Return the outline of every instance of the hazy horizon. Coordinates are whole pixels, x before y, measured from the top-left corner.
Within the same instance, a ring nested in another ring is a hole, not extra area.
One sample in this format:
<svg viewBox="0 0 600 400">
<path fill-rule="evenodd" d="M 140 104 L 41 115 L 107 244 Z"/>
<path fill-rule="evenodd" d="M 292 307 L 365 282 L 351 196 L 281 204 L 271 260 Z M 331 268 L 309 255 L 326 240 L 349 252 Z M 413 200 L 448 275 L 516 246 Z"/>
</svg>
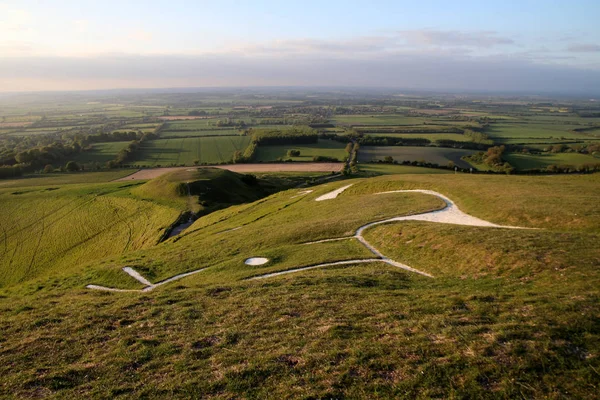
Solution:
<svg viewBox="0 0 600 400">
<path fill-rule="evenodd" d="M 471 1 L 414 3 L 385 1 L 365 2 L 290 2 L 258 1 L 247 5 L 225 0 L 216 4 L 206 2 L 160 1 L 88 4 L 71 1 L 57 1 L 47 5 L 28 0 L 0 1 L 0 92 L 69 91 L 124 89 L 239 87 L 307 87 L 376 88 L 433 91 L 474 92 L 600 94 L 600 29 L 593 19 L 600 14 L 600 4 L 592 1 L 575 1 L 567 7 L 535 1 L 506 2 L 487 4 Z"/>
</svg>

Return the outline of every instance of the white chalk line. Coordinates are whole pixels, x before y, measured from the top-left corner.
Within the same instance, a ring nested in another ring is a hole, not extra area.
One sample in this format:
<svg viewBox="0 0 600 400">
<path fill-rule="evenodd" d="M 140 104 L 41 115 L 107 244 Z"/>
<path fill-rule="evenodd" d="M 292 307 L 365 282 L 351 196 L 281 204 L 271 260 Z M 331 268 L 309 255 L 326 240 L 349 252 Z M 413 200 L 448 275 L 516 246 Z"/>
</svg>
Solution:
<svg viewBox="0 0 600 400">
<path fill-rule="evenodd" d="M 370 251 L 379 258 L 333 262 L 292 269 L 280 272 L 271 273 L 250 278 L 250 280 L 262 279 L 275 276 L 308 270 L 336 265 L 341 265 L 371 262 L 383 262 L 402 269 L 425 276 L 433 278 L 431 274 L 416 269 L 391 259 L 385 256 L 364 238 L 363 233 L 366 229 L 376 225 L 393 222 L 413 220 L 468 226 L 474 226 L 495 228 L 518 229 L 537 229 L 511 226 L 498 225 L 469 215 L 461 211 L 452 200 L 438 192 L 427 190 L 413 189 L 415 190 L 399 190 L 376 193 L 376 195 L 381 195 L 393 193 L 422 193 L 432 195 L 441 199 L 446 203 L 445 207 L 439 210 L 406 216 L 401 216 L 373 222 L 364 225 L 358 228 L 354 236 L 327 239 L 304 243 L 306 245 L 353 239 L 357 239 Z M 350 186 L 339 188 L 345 190 Z M 336 191 L 328 193 L 328 195 L 335 193 Z"/>
<path fill-rule="evenodd" d="M 291 197 L 291 199 L 293 199 L 299 197 L 304 196 L 313 192 L 315 190 L 310 189 L 308 190 L 304 190 L 300 192 L 299 191 L 297 195 Z"/>
<path fill-rule="evenodd" d="M 325 194 L 316 198 L 315 201 L 322 201 L 329 200 L 337 198 L 337 196 L 347 189 L 353 185 L 351 184 L 346 186 L 345 186 L 328 193 Z"/>
<path fill-rule="evenodd" d="M 207 268 L 204 268 L 176 275 L 172 277 L 154 284 L 149 281 L 145 278 L 137 271 L 130 267 L 124 267 L 122 270 L 132 277 L 137 280 L 141 283 L 145 285 L 145 287 L 141 289 L 123 289 L 113 288 L 90 284 L 85 287 L 91 289 L 114 292 L 147 292 L 151 291 L 157 287 L 186 277 L 192 275 L 196 274 L 205 270 Z"/>
</svg>

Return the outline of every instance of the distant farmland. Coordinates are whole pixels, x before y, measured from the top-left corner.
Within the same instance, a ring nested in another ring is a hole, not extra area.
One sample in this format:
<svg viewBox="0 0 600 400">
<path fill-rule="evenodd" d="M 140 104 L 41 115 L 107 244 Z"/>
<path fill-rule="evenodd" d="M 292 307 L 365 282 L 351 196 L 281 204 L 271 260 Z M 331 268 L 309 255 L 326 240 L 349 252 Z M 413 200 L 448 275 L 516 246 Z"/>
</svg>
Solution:
<svg viewBox="0 0 600 400">
<path fill-rule="evenodd" d="M 205 119 L 200 120 L 180 120 L 167 122 L 160 132 L 161 138 L 167 138 L 178 137 L 182 138 L 187 137 L 218 136 L 239 136 L 244 132 L 231 127 L 216 127 L 213 121 Z"/>
<path fill-rule="evenodd" d="M 472 154 L 476 152 L 472 150 L 432 147 L 389 146 L 366 146 L 359 149 L 359 162 L 368 162 L 382 160 L 387 156 L 391 156 L 394 160 L 399 162 L 406 161 L 423 161 L 431 163 L 436 163 L 442 166 L 446 166 L 450 160 L 459 167 L 464 168 L 471 168 L 470 164 L 460 158 L 463 156 Z"/>
<path fill-rule="evenodd" d="M 292 144 L 288 145 L 279 145 L 259 146 L 254 157 L 255 161 L 261 162 L 275 161 L 279 159 L 298 161 L 312 161 L 314 156 L 324 156 L 336 158 L 342 161 L 346 155 L 345 149 L 346 143 L 329 140 L 320 139 L 317 143 L 313 144 L 297 145 Z M 300 156 L 296 157 L 288 157 L 287 152 L 292 149 L 300 151 Z"/>
<path fill-rule="evenodd" d="M 250 141 L 250 137 L 242 136 L 235 137 L 229 136 L 221 137 L 199 137 L 164 139 L 144 142 L 132 164 L 151 167 L 177 165 L 193 165 L 195 160 L 202 164 L 217 164 L 231 161 L 234 152 L 238 150 L 243 151 Z"/>
</svg>

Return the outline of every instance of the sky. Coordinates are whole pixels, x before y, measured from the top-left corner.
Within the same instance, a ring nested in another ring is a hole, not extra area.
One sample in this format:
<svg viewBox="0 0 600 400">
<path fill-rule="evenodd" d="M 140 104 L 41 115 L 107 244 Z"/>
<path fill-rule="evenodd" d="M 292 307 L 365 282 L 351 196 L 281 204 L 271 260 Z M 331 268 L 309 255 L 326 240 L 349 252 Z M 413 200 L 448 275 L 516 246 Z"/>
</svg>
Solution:
<svg viewBox="0 0 600 400">
<path fill-rule="evenodd" d="M 254 1 L 112 0 L 0 0 L 0 92 L 129 88 L 278 86 L 373 87 L 426 90 L 581 93 L 600 93 L 600 0 L 442 1 L 370 1 L 306 0 Z"/>
</svg>

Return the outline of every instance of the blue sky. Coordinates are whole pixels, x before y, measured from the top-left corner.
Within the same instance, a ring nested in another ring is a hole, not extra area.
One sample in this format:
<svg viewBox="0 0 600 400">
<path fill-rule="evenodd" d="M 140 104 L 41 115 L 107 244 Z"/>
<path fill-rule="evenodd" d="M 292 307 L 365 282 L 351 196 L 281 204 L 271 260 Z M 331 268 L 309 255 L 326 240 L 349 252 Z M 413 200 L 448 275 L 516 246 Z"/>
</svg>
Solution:
<svg viewBox="0 0 600 400">
<path fill-rule="evenodd" d="M 126 87 L 297 85 L 386 86 L 435 89 L 465 89 L 475 84 L 490 88 L 521 87 L 531 79 L 531 90 L 581 89 L 599 87 L 600 67 L 600 1 L 368 1 L 134 1 L 0 0 L 0 91 Z M 476 82 L 470 83 L 466 70 Z M 495 71 L 491 78 L 485 71 Z"/>
</svg>

